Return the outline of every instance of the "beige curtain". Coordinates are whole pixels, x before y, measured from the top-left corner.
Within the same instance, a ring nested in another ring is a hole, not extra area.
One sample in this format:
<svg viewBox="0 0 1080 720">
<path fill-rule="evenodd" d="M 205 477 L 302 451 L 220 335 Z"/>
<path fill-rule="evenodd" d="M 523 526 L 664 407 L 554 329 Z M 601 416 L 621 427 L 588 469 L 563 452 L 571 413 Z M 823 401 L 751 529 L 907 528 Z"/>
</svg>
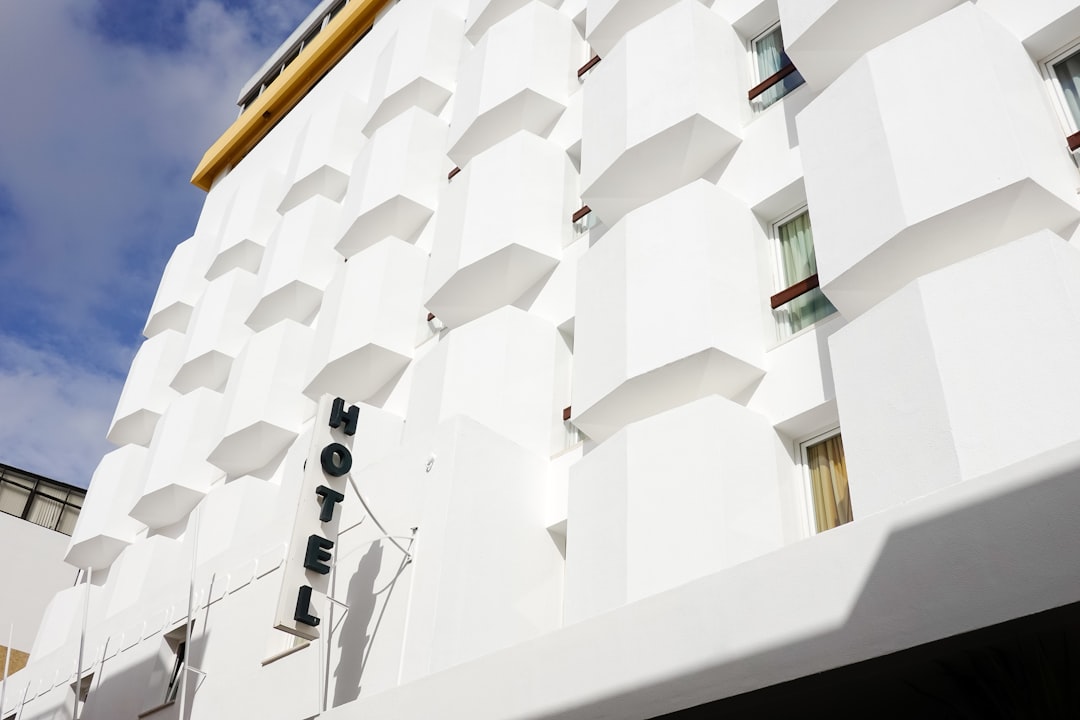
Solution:
<svg viewBox="0 0 1080 720">
<path fill-rule="evenodd" d="M 839 434 L 820 443 L 807 448 L 807 456 L 810 470 L 814 501 L 816 522 L 818 531 L 823 531 L 851 521 L 853 518 L 848 486 L 842 439 Z"/>
</svg>

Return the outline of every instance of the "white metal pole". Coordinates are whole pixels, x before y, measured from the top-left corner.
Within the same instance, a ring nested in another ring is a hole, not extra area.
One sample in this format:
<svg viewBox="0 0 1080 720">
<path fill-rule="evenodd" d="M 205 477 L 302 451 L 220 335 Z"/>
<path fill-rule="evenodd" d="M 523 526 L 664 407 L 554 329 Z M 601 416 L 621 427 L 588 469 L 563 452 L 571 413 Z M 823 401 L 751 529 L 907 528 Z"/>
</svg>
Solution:
<svg viewBox="0 0 1080 720">
<path fill-rule="evenodd" d="M 3 677 L 0 681 L 0 717 L 2 717 L 4 703 L 8 680 L 12 650 L 13 634 L 14 626 L 12 622 L 10 626 L 8 639 L 5 651 L 5 657 Z"/>
<path fill-rule="evenodd" d="M 86 589 L 84 601 L 83 615 L 80 633 L 79 646 L 77 659 L 75 693 L 73 713 L 73 720 L 78 720 L 81 715 L 79 705 L 81 692 L 82 670 L 88 614 L 91 596 L 92 576 L 92 568 L 87 566 L 85 578 Z"/>
<path fill-rule="evenodd" d="M 192 534 L 191 563 L 189 582 L 187 622 L 185 632 L 185 654 L 181 670 L 180 705 L 179 720 L 186 720 L 186 703 L 187 699 L 188 671 L 192 652 L 191 641 L 192 626 L 194 621 L 195 587 L 195 582 L 197 563 L 197 552 L 199 537 L 200 509 L 198 505 L 194 511 Z"/>
</svg>

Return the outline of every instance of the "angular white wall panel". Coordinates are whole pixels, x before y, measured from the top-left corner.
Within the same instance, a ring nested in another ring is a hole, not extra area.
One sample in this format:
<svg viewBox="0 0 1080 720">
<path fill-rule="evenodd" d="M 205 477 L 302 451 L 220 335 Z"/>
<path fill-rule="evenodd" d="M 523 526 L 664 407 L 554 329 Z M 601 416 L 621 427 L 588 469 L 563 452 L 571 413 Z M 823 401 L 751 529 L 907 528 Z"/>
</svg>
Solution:
<svg viewBox="0 0 1080 720">
<path fill-rule="evenodd" d="M 1049 232 L 1044 231 L 922 277 L 836 333 L 829 339 L 855 518 L 882 511 L 964 479 L 977 477 L 1080 440 L 1080 378 L 1074 368 L 1080 345 L 1080 252 Z"/>
<path fill-rule="evenodd" d="M 375 67 L 371 93 L 373 104 L 372 113 L 363 126 L 367 135 L 412 106 L 436 115 L 440 113 L 452 95 L 456 82 L 459 58 L 464 45 L 461 32 L 463 19 L 450 8 L 438 5 L 434 0 L 402 3 L 394 10 L 399 14 L 400 25 L 394 37 L 380 55 Z"/>
<path fill-rule="evenodd" d="M 212 280 L 233 269 L 241 269 L 253 273 L 258 271 L 267 241 L 280 219 L 276 209 L 285 190 L 285 178 L 280 172 L 270 171 L 253 178 L 239 176 L 236 180 L 237 188 L 226 223 L 223 228 L 216 256 L 206 274 L 207 280 Z"/>
<path fill-rule="evenodd" d="M 416 343 L 417 323 L 423 319 L 421 300 L 426 254 L 413 245 L 390 237 L 354 256 L 339 268 L 326 292 L 310 356 L 309 381 L 304 391 L 312 400 L 327 392 L 354 401 L 366 400 L 408 365 Z"/>
<path fill-rule="evenodd" d="M 193 309 L 207 283 L 203 276 L 214 254 L 210 242 L 217 242 L 210 236 L 197 235 L 177 245 L 166 266 L 142 334 L 149 338 L 166 329 L 183 332 L 187 330 Z"/>
<path fill-rule="evenodd" d="M 823 291 L 847 318 L 857 315 L 920 275 L 1042 228 L 1061 230 L 1080 217 L 1076 199 L 1077 175 L 1052 114 L 1042 82 L 1018 41 L 973 5 L 963 5 L 872 51 L 820 95 L 798 116 L 807 197 L 813 222 L 817 263 Z"/>
<path fill-rule="evenodd" d="M 224 472 L 207 462 L 206 458 L 221 439 L 223 402 L 221 394 L 205 388 L 198 388 L 175 400 L 159 421 L 149 450 L 144 483 L 138 500 L 130 510 L 130 516 L 154 530 L 183 520 L 209 491 L 212 484 L 225 476 Z"/>
<path fill-rule="evenodd" d="M 561 147 L 524 131 L 478 155 L 453 181 L 443 193 L 425 287 L 425 306 L 452 328 L 512 302 L 559 264 L 563 246 L 571 241 L 571 216 L 576 208 L 576 174 Z M 523 171 L 507 176 L 507 167 L 520 167 Z"/>
<path fill-rule="evenodd" d="M 631 425 L 593 450 L 571 468 L 567 526 L 565 624 L 576 622 L 746 561 L 782 547 L 783 542 L 774 431 L 764 417 L 715 395 Z"/>
<path fill-rule="evenodd" d="M 437 202 L 438 190 L 444 182 L 447 163 L 445 152 L 446 125 L 436 117 L 422 110 L 413 107 L 378 129 L 358 156 L 353 166 L 349 188 L 342 202 L 342 212 L 337 250 L 348 257 L 389 236 L 411 241 L 431 217 Z"/>
<path fill-rule="evenodd" d="M 474 44 L 478 44 L 484 35 L 491 26 L 531 3 L 533 0 L 469 0 L 467 15 L 465 23 L 465 35 Z M 556 8 L 561 0 L 535 0 Z"/>
<path fill-rule="evenodd" d="M 1080 38 L 1080 3 L 1076 0 L 1029 0 L 1019 3 L 1009 0 L 974 0 L 978 8 L 992 16 L 1021 40 L 1034 60 L 1041 60 Z"/>
<path fill-rule="evenodd" d="M 285 450 L 298 435 L 302 425 L 315 412 L 315 404 L 301 393 L 314 331 L 291 320 L 284 320 L 253 336 L 237 358 L 224 392 L 224 422 L 223 437 L 208 457 L 208 461 L 233 476 L 258 470 Z"/>
<path fill-rule="evenodd" d="M 586 18 L 586 37 L 594 53 L 606 58 L 626 33 L 675 3 L 679 0 L 588 0 Z"/>
<path fill-rule="evenodd" d="M 694 0 L 683 0 L 631 31 L 585 80 L 584 91 L 581 173 L 582 198 L 609 226 L 630 210 L 698 178 L 737 146 L 750 109 L 746 100 L 746 54 L 741 40 L 723 19 Z"/>
<path fill-rule="evenodd" d="M 556 427 L 561 427 L 561 411 L 568 403 L 566 374 L 569 370 L 569 351 L 555 327 L 548 322 L 513 307 L 504 307 L 451 331 L 432 351 L 416 362 L 405 427 L 405 442 L 431 431 L 436 425 L 457 415 L 465 415 L 542 456 L 550 455 L 556 442 Z M 557 441 L 561 451 L 563 438 L 559 434 Z"/>
<path fill-rule="evenodd" d="M 117 445 L 133 444 L 148 446 L 158 419 L 178 393 L 169 386 L 183 360 L 186 345 L 184 335 L 173 330 L 165 330 L 144 341 L 134 357 L 107 435 L 109 441 Z"/>
<path fill-rule="evenodd" d="M 233 270 L 209 283 L 193 313 L 183 363 L 171 383 L 172 387 L 182 393 L 186 393 L 198 387 L 220 389 L 227 379 L 231 365 L 252 332 L 244 323 L 255 302 L 256 276 L 243 270 Z"/>
<path fill-rule="evenodd" d="M 147 449 L 138 445 L 126 445 L 103 456 L 95 471 L 75 529 L 72 535 L 65 559 L 68 563 L 77 567 L 91 567 L 96 570 L 108 567 L 126 547 L 135 541 L 138 534 L 146 526 L 127 515 L 127 510 L 137 501 L 145 470 Z"/>
<path fill-rule="evenodd" d="M 343 198 L 349 181 L 349 173 L 356 156 L 367 140 L 361 129 L 362 119 L 367 111 L 365 103 L 351 94 L 343 93 L 332 104 L 311 116 L 301 134 L 286 176 L 287 188 L 276 210 L 283 214 L 316 195 L 337 202 Z"/>
<path fill-rule="evenodd" d="M 521 130 L 545 136 L 568 105 L 569 94 L 577 89 L 576 69 L 587 59 L 584 44 L 570 18 L 540 2 L 532 2 L 490 29 L 476 47 L 463 58 L 460 68 L 448 141 L 448 156 L 462 168 L 476 155 L 496 143 Z"/>
<path fill-rule="evenodd" d="M 343 264 L 343 257 L 334 250 L 335 234 L 340 208 L 335 202 L 321 195 L 315 195 L 286 213 L 269 241 L 259 272 L 256 285 L 257 301 L 246 321 L 247 326 L 257 331 L 264 329 L 283 319 L 307 322 L 320 306 L 323 294 L 338 267 Z"/>
<path fill-rule="evenodd" d="M 865 53 L 952 8 L 963 0 L 906 0 L 902 2 L 887 0 L 777 0 L 778 8 L 786 52 L 808 84 L 819 89 L 828 85 Z"/>
<path fill-rule="evenodd" d="M 594 439 L 604 439 L 631 422 L 715 392 L 732 398 L 764 374 L 764 346 L 761 325 L 762 290 L 758 287 L 752 216 L 743 204 L 705 181 L 699 181 L 636 210 L 613 227 L 580 259 L 578 275 L 573 392 L 574 424 Z"/>
</svg>

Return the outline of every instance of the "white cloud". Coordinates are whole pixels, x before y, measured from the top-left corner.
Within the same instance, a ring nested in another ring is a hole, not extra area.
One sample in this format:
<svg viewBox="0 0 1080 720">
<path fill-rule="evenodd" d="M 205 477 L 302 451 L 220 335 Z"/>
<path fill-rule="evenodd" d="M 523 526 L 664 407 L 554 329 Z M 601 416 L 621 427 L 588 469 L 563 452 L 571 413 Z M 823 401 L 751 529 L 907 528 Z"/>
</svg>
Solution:
<svg viewBox="0 0 1080 720">
<path fill-rule="evenodd" d="M 316 0 L 279 0 L 238 7 L 237 1 L 189 0 L 171 50 L 107 41 L 96 26 L 97 13 L 111 0 L 35 0 L 0 3 L 0 43 L 6 59 L 0 66 L 0 267 L 5 302 L 0 305 L 0 402 L 0 460 L 74 483 L 85 483 L 106 446 L 105 432 L 163 267 L 174 246 L 192 233 L 204 194 L 187 183 L 202 153 L 236 116 L 235 99 L 241 85 L 314 4 Z"/>
</svg>

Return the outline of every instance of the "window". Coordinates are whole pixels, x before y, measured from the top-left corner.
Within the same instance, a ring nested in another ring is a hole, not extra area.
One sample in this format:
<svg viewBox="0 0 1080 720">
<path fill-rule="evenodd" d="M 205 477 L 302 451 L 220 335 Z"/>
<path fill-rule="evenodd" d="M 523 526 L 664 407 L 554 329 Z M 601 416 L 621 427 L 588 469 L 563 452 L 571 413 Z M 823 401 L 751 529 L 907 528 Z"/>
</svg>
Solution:
<svg viewBox="0 0 1080 720">
<path fill-rule="evenodd" d="M 93 681 L 94 676 L 92 672 L 81 678 L 81 680 L 71 684 L 71 689 L 76 698 L 76 717 L 81 718 Z"/>
<path fill-rule="evenodd" d="M 803 84 L 804 80 L 785 53 L 781 29 L 778 23 L 752 41 L 752 52 L 757 83 L 749 92 L 749 98 L 752 106 L 756 111 L 764 110 L 792 90 Z"/>
<path fill-rule="evenodd" d="M 178 697 L 180 685 L 183 679 L 186 653 L 186 640 L 175 640 L 175 652 L 173 665 L 162 702 L 164 704 L 174 703 Z"/>
<path fill-rule="evenodd" d="M 1069 149 L 1074 151 L 1080 148 L 1080 50 L 1075 46 L 1046 61 L 1045 67 L 1055 88 L 1059 105 L 1063 111 L 1063 118 L 1067 129 Z"/>
<path fill-rule="evenodd" d="M 803 209 L 774 225 L 773 232 L 776 250 L 778 292 L 769 299 L 776 321 L 778 340 L 785 339 L 835 312 L 835 308 L 819 289 L 816 261 L 810 217 L 807 210 Z"/>
<path fill-rule="evenodd" d="M 73 532 L 85 495 L 84 490 L 53 481 L 12 468 L 0 468 L 0 512 L 11 514 L 38 525 L 69 535 Z"/>
<path fill-rule="evenodd" d="M 802 461 L 806 474 L 808 508 L 811 528 L 816 532 L 821 532 L 852 521 L 853 517 L 847 477 L 842 438 L 838 429 L 804 442 L 801 446 Z"/>
</svg>

